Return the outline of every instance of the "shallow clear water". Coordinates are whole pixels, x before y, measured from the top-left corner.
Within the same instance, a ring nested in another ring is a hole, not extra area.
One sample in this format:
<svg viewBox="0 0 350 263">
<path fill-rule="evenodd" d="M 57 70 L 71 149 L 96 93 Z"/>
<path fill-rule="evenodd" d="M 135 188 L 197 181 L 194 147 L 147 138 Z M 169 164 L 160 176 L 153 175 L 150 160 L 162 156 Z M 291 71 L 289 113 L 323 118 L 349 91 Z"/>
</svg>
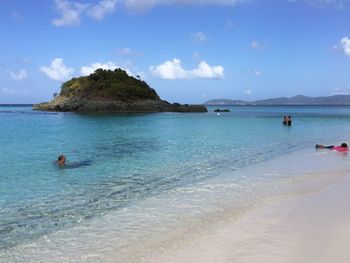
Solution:
<svg viewBox="0 0 350 263">
<path fill-rule="evenodd" d="M 209 198 L 213 188 L 227 196 L 235 196 L 237 207 L 247 200 L 252 200 L 259 195 L 259 187 L 264 183 L 264 189 L 272 193 L 277 189 L 269 183 L 282 179 L 280 174 L 238 173 L 243 168 L 289 153 L 312 147 L 317 143 L 328 144 L 338 144 L 349 138 L 350 126 L 350 107 L 266 107 L 248 106 L 230 107 L 231 112 L 218 115 L 209 108 L 209 113 L 173 113 L 112 115 L 35 112 L 29 107 L 0 106 L 0 251 L 30 244 L 39 238 L 57 233 L 64 230 L 89 224 L 99 219 L 118 214 L 113 220 L 126 239 L 132 231 L 141 231 L 143 225 L 130 222 L 133 215 L 142 215 L 145 207 L 153 211 L 175 202 L 179 208 L 166 213 L 168 217 L 175 218 L 185 214 L 201 214 L 201 200 Z M 59 154 L 65 154 L 70 162 L 88 161 L 89 165 L 71 169 L 58 169 L 54 163 Z M 285 127 L 281 125 L 282 116 L 287 114 L 293 117 L 293 127 Z M 192 205 L 186 206 L 189 199 L 181 200 L 181 193 L 195 191 L 201 192 L 190 197 Z M 122 217 L 125 212 L 129 216 Z"/>
</svg>

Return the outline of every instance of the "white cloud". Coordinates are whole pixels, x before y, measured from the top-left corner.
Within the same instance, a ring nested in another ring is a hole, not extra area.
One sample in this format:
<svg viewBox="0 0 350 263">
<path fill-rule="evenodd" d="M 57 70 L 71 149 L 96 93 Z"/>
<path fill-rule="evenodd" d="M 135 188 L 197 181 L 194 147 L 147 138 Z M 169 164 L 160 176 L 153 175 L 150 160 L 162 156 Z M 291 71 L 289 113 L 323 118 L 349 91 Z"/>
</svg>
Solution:
<svg viewBox="0 0 350 263">
<path fill-rule="evenodd" d="M 347 5 L 348 7 L 349 1 L 347 0 L 304 0 L 304 2 L 313 7 L 322 8 L 329 7 L 327 6 L 332 7 L 338 9 L 344 9 Z"/>
<path fill-rule="evenodd" d="M 248 95 L 251 95 L 252 93 L 252 91 L 250 90 L 244 90 L 244 93 Z"/>
<path fill-rule="evenodd" d="M 255 49 L 259 49 L 261 47 L 261 43 L 257 41 L 252 41 L 251 44 L 251 48 Z"/>
<path fill-rule="evenodd" d="M 150 69 L 151 73 L 155 76 L 164 79 L 183 79 L 187 78 L 187 72 L 183 69 L 181 65 L 181 61 L 178 59 L 174 58 L 173 61 L 167 61 L 160 65 L 155 66 L 151 66 Z"/>
<path fill-rule="evenodd" d="M 119 67 L 114 63 L 110 61 L 109 61 L 105 63 L 101 63 L 99 62 L 93 63 L 88 66 L 83 66 L 80 71 L 83 76 L 86 76 L 91 74 L 97 69 L 113 70 Z"/>
<path fill-rule="evenodd" d="M 349 57 L 350 57 L 350 38 L 346 37 L 343 37 L 340 41 L 340 47 L 341 49 L 344 53 L 345 54 Z"/>
<path fill-rule="evenodd" d="M 313 8 L 322 8 L 320 9 L 327 8 L 333 8 L 339 10 L 343 10 L 350 6 L 349 5 L 350 1 L 348 0 L 285 0 L 286 2 L 293 3 L 303 3 Z"/>
<path fill-rule="evenodd" d="M 336 87 L 338 88 L 334 88 L 332 91 L 336 93 L 338 92 L 342 92 L 344 90 L 342 88 Z"/>
<path fill-rule="evenodd" d="M 87 11 L 87 15 L 88 15 L 98 20 L 99 20 L 103 19 L 106 15 L 111 14 L 115 11 L 116 6 L 117 2 L 116 0 L 102 0 L 97 4 L 93 6 Z"/>
<path fill-rule="evenodd" d="M 115 12 L 118 4 L 125 6 L 128 10 L 139 12 L 148 10 L 156 6 L 163 5 L 196 5 L 202 6 L 211 5 L 230 6 L 234 6 L 240 3 L 251 1 L 249 0 L 99 0 L 96 4 L 91 0 L 88 3 L 82 4 L 76 1 L 62 0 L 55 0 L 55 3 L 57 11 L 60 15 L 60 17 L 52 20 L 53 25 L 58 26 L 63 26 L 80 25 L 81 15 L 86 15 L 98 20 L 102 20 L 106 16 Z"/>
<path fill-rule="evenodd" d="M 146 76 L 144 72 L 140 72 L 137 68 L 133 67 L 132 68 L 132 63 L 127 61 L 127 62 L 121 64 L 117 64 L 111 61 L 109 61 L 104 63 L 98 62 L 90 64 L 91 65 L 81 67 L 80 71 L 83 76 L 87 76 L 93 73 L 97 69 L 113 70 L 117 68 L 124 69 L 127 73 L 127 74 L 134 77 L 138 75 L 142 78 Z"/>
<path fill-rule="evenodd" d="M 26 79 L 28 76 L 26 70 L 22 69 L 20 70 L 18 71 L 20 72 L 15 73 L 17 72 L 13 72 L 9 71 L 9 73 L 12 79 L 16 81 L 20 81 Z"/>
<path fill-rule="evenodd" d="M 330 91 L 330 95 L 349 95 L 350 93 L 350 85 L 348 85 L 344 87 L 337 87 L 333 89 Z"/>
<path fill-rule="evenodd" d="M 267 47 L 268 47 L 269 43 L 269 42 L 265 40 L 266 41 L 261 41 L 255 40 L 253 41 L 252 41 L 250 45 L 252 49 L 258 50 L 263 49 Z"/>
<path fill-rule="evenodd" d="M 122 0 L 126 7 L 131 10 L 138 11 L 144 11 L 160 5 L 192 5 L 192 6 L 196 5 L 203 6 L 209 5 L 230 6 L 234 6 L 240 3 L 247 2 L 250 0 L 147 0 L 149 1 L 141 0 Z"/>
<path fill-rule="evenodd" d="M 175 79 L 190 79 L 199 78 L 216 79 L 220 79 L 224 78 L 224 68 L 221 66 L 211 66 L 204 61 L 200 62 L 196 69 L 186 70 L 182 67 L 180 59 L 175 58 L 171 61 L 167 61 L 162 64 L 155 66 L 150 66 L 150 71 L 154 77 L 158 77 L 162 79 L 174 80 Z"/>
<path fill-rule="evenodd" d="M 67 0 L 55 0 L 55 2 L 57 10 L 61 17 L 56 19 L 53 19 L 52 22 L 55 26 L 60 26 L 79 25 L 80 23 L 80 17 L 82 13 L 87 7 L 89 5 L 78 4 L 80 3 L 74 2 L 70 2 Z"/>
<path fill-rule="evenodd" d="M 90 3 L 84 4 L 77 2 L 65 0 L 55 0 L 56 7 L 57 11 L 60 15 L 60 18 L 53 19 L 52 22 L 55 26 L 65 26 L 78 25 L 80 24 L 81 16 L 84 14 L 93 18 L 97 20 L 102 20 L 105 16 L 113 13 L 116 8 L 117 0 L 102 0 L 95 4 Z"/>
<path fill-rule="evenodd" d="M 253 70 L 253 74 L 256 76 L 261 76 L 261 74 L 262 74 L 260 70 Z"/>
<path fill-rule="evenodd" d="M 51 63 L 51 65 L 49 67 L 43 66 L 39 68 L 40 71 L 44 73 L 51 79 L 59 81 L 64 81 L 70 79 L 73 72 L 74 72 L 74 68 L 70 68 L 65 65 L 64 66 L 63 59 L 61 58 L 55 58 Z"/>
<path fill-rule="evenodd" d="M 119 54 L 126 57 L 137 56 L 141 55 L 141 53 L 130 48 L 121 48 L 123 49 L 119 49 L 117 50 L 118 54 Z"/>
<path fill-rule="evenodd" d="M 194 41 L 199 43 L 204 42 L 207 38 L 207 37 L 204 33 L 200 31 L 201 32 L 197 32 L 191 35 L 191 37 Z"/>
<path fill-rule="evenodd" d="M 216 79 L 220 79 L 224 78 L 224 68 L 221 66 L 212 66 L 208 65 L 205 61 L 202 61 L 198 66 L 197 68 L 192 70 L 190 75 L 193 75 L 195 79 L 196 78 L 203 78 Z"/>
<path fill-rule="evenodd" d="M 258 77 L 262 76 L 262 72 L 258 69 L 253 69 L 255 70 L 248 70 L 246 74 L 247 76 L 252 77 Z"/>
<path fill-rule="evenodd" d="M 21 93 L 17 90 L 8 88 L 2 88 L 1 91 L 4 95 L 16 95 Z"/>
</svg>

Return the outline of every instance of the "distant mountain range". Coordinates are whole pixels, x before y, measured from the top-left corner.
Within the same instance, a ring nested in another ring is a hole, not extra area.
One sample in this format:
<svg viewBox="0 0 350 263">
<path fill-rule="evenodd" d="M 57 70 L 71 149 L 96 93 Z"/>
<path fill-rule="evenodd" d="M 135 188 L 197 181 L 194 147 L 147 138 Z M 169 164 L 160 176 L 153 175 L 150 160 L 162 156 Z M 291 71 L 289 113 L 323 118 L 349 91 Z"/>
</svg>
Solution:
<svg viewBox="0 0 350 263">
<path fill-rule="evenodd" d="M 263 106 L 282 105 L 350 105 L 350 95 L 338 95 L 322 97 L 311 97 L 300 95 L 288 98 L 284 97 L 275 98 L 253 101 L 234 100 L 226 99 L 216 99 L 210 100 L 205 102 L 204 105 L 217 105 L 215 106 L 224 105 L 259 105 Z"/>
</svg>

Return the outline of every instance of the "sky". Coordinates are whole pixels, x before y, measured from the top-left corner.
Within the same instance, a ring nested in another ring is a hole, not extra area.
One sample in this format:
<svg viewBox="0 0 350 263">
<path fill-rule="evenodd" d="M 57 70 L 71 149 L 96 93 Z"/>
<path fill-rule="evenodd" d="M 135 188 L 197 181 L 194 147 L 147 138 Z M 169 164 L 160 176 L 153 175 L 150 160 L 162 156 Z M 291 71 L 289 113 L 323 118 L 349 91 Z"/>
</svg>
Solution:
<svg viewBox="0 0 350 263">
<path fill-rule="evenodd" d="M 121 68 L 134 76 L 138 75 L 157 91 L 160 96 L 170 102 L 198 103 L 217 98 L 252 100 L 284 96 L 288 97 L 300 94 L 310 96 L 326 96 L 338 94 L 350 94 L 350 0 L 78 0 L 0 0 L 0 103 L 36 103 L 51 100 L 55 92 L 59 92 L 63 82 L 71 78 L 89 74 L 98 68 L 112 69 Z"/>
</svg>

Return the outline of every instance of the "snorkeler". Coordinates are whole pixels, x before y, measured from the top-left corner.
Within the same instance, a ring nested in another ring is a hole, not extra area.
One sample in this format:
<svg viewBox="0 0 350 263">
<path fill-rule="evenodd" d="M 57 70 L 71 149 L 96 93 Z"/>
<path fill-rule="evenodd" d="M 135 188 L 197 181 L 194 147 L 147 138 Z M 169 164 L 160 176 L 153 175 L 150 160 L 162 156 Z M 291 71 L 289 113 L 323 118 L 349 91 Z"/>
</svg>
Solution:
<svg viewBox="0 0 350 263">
<path fill-rule="evenodd" d="M 348 145 L 345 143 L 343 143 L 339 146 L 332 146 L 334 145 L 326 146 L 318 144 L 315 145 L 315 148 L 318 149 L 326 149 L 335 150 L 341 152 L 349 151 L 348 150 Z"/>
</svg>

